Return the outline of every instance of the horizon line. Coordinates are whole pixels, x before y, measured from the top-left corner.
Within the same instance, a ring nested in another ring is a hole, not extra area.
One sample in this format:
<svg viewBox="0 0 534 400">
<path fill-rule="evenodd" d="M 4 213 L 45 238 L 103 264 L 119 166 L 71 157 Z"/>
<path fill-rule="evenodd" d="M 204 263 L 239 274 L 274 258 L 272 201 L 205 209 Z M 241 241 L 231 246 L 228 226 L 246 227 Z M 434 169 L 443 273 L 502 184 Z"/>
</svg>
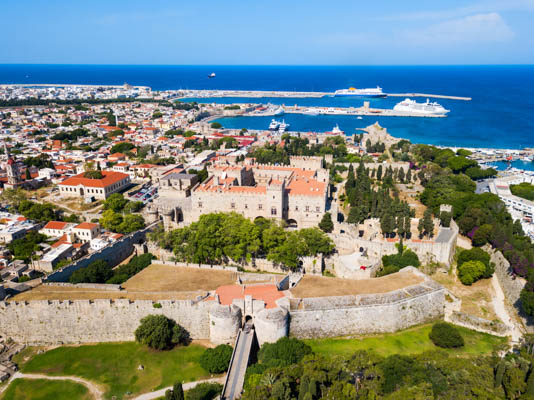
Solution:
<svg viewBox="0 0 534 400">
<path fill-rule="evenodd" d="M 489 64 L 478 64 L 474 63 L 462 64 L 125 64 L 121 63 L 115 64 L 83 63 L 4 63 L 0 62 L 0 66 L 151 66 L 174 67 L 462 67 L 485 66 L 505 67 L 506 66 L 534 66 L 534 63 Z"/>
</svg>

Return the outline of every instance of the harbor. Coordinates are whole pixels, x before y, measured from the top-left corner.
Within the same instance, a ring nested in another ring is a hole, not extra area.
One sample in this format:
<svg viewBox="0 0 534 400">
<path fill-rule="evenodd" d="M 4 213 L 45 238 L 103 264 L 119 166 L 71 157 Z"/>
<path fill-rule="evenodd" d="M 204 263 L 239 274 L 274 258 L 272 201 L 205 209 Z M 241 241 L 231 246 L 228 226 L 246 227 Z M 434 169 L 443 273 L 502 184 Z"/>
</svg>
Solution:
<svg viewBox="0 0 534 400">
<path fill-rule="evenodd" d="M 182 90 L 177 94 L 176 99 L 192 97 L 202 98 L 219 97 L 236 97 L 259 98 L 269 97 L 286 98 L 311 98 L 332 97 L 336 96 L 336 92 L 290 91 L 264 91 L 242 90 Z M 453 100 L 468 101 L 472 101 L 471 97 L 454 96 L 450 95 L 417 93 L 384 93 L 384 97 L 410 97 L 437 98 Z"/>
</svg>

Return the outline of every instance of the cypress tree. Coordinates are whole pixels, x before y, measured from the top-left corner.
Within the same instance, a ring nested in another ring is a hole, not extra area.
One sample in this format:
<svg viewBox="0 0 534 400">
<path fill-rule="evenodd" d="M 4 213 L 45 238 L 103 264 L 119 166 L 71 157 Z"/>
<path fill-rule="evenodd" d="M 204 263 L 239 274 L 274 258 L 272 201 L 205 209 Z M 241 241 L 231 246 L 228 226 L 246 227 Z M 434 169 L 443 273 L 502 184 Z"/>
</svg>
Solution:
<svg viewBox="0 0 534 400">
<path fill-rule="evenodd" d="M 382 173 L 383 175 L 382 165 L 379 165 L 377 171 L 377 178 L 378 180 L 382 180 Z"/>
</svg>

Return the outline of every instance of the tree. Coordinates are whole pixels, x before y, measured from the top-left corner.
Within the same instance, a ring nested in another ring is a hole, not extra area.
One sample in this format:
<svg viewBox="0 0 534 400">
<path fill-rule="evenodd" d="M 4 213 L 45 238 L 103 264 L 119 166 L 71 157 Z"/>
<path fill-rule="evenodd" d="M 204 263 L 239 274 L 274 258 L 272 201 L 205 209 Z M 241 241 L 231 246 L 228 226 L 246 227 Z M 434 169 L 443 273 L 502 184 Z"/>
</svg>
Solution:
<svg viewBox="0 0 534 400">
<path fill-rule="evenodd" d="M 176 335 L 176 331 L 185 331 L 185 329 L 179 325 L 173 320 L 168 318 L 163 315 L 149 315 L 141 319 L 141 323 L 135 332 L 136 341 L 157 350 L 166 350 L 171 348 L 176 344 L 188 344 L 188 334 L 187 338 L 183 335 Z M 177 341 L 178 339 L 182 341 Z"/>
<path fill-rule="evenodd" d="M 433 237 L 434 225 L 432 218 L 432 212 L 431 210 L 427 208 L 424 213 L 423 221 L 424 233 L 430 237 Z"/>
<path fill-rule="evenodd" d="M 184 393 L 182 383 L 178 382 L 177 382 L 173 385 L 173 389 L 168 389 L 165 393 L 165 400 L 184 400 Z"/>
<path fill-rule="evenodd" d="M 493 228 L 493 226 L 489 224 L 484 224 L 477 229 L 473 236 L 472 241 L 473 245 L 477 247 L 483 246 L 484 245 L 489 242 Z"/>
<path fill-rule="evenodd" d="M 461 282 L 466 285 L 470 285 L 480 279 L 483 275 L 486 269 L 485 265 L 480 261 L 467 261 L 458 267 L 458 276 Z"/>
<path fill-rule="evenodd" d="M 319 227 L 323 232 L 328 233 L 332 232 L 332 231 L 334 227 L 331 215 L 328 211 L 323 215 L 322 219 L 319 224 Z"/>
<path fill-rule="evenodd" d="M 450 227 L 451 220 L 452 218 L 452 214 L 449 212 L 444 211 L 440 213 L 440 217 L 441 225 L 444 227 Z"/>
<path fill-rule="evenodd" d="M 26 180 L 30 180 L 32 179 L 29 167 L 27 169 L 26 167 L 25 174 L 25 178 Z"/>
<path fill-rule="evenodd" d="M 110 152 L 111 154 L 116 153 L 125 153 L 135 148 L 135 145 L 131 143 L 127 142 L 122 142 L 118 143 L 112 147 L 111 146 Z"/>
<path fill-rule="evenodd" d="M 209 372 L 218 374 L 227 371 L 232 354 L 232 347 L 226 344 L 221 344 L 214 348 L 209 348 L 204 351 L 200 358 L 200 364 L 205 370 Z"/>
<path fill-rule="evenodd" d="M 95 170 L 88 170 L 90 171 L 85 171 L 83 175 L 84 177 L 85 178 L 98 180 L 103 178 L 104 177 L 101 171 Z"/>
<path fill-rule="evenodd" d="M 212 124 L 210 125 L 212 129 L 218 129 L 222 128 L 222 124 L 221 124 L 218 122 L 212 122 L 214 123 L 210 123 Z"/>
<path fill-rule="evenodd" d="M 305 356 L 312 353 L 312 348 L 302 341 L 295 338 L 283 337 L 274 343 L 264 343 L 258 353 L 258 358 L 259 362 L 268 366 L 288 366 L 298 362 Z"/>
<path fill-rule="evenodd" d="M 121 193 L 114 193 L 109 196 L 105 201 L 103 205 L 103 209 L 107 210 L 109 209 L 115 211 L 113 212 L 118 212 L 122 211 L 128 202 Z"/>
<path fill-rule="evenodd" d="M 222 391 L 223 387 L 221 384 L 215 383 L 200 383 L 193 388 L 187 391 L 187 400 L 212 400 L 216 398 Z"/>
<path fill-rule="evenodd" d="M 377 180 L 381 181 L 382 179 L 383 170 L 382 168 L 382 164 L 380 164 L 377 169 Z"/>
<path fill-rule="evenodd" d="M 114 275 L 112 270 L 105 260 L 98 260 L 93 262 L 88 266 L 84 268 L 79 269 L 72 274 L 69 279 L 69 282 L 74 284 L 79 283 L 104 283 Z"/>
<path fill-rule="evenodd" d="M 451 324 L 444 322 L 436 322 L 432 327 L 429 337 L 436 346 L 444 348 L 455 348 L 464 346 L 464 339 L 460 334 L 457 328 Z"/>
<path fill-rule="evenodd" d="M 493 274 L 495 269 L 495 265 L 490 260 L 490 255 L 486 252 L 480 248 L 475 247 L 469 250 L 465 250 L 461 251 L 458 257 L 457 264 L 461 265 L 468 261 L 478 261 L 482 262 L 485 266 L 485 270 L 482 278 L 490 278 Z"/>
</svg>

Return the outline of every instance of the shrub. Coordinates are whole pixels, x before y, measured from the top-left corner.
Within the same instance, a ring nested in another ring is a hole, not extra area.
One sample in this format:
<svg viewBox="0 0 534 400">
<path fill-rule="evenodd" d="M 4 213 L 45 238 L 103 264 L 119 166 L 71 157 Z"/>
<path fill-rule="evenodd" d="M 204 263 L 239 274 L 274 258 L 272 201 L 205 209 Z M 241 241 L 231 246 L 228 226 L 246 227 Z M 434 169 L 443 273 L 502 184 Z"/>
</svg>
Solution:
<svg viewBox="0 0 534 400">
<path fill-rule="evenodd" d="M 97 260 L 85 268 L 82 268 L 74 272 L 69 278 L 69 282 L 74 284 L 81 283 L 104 283 L 113 276 L 113 272 L 105 260 Z"/>
<path fill-rule="evenodd" d="M 211 373 L 220 373 L 225 372 L 228 368 L 229 364 L 232 354 L 232 347 L 226 344 L 221 344 L 214 348 L 209 348 L 205 350 L 200 359 L 200 365 L 207 371 Z"/>
<path fill-rule="evenodd" d="M 287 366 L 298 362 L 305 356 L 312 353 L 312 348 L 300 340 L 293 338 L 284 337 L 273 343 L 266 343 L 263 345 L 258 353 L 258 359 L 260 362 L 269 366 Z"/>
<path fill-rule="evenodd" d="M 163 315 L 149 315 L 141 320 L 140 326 L 136 329 L 135 334 L 136 341 L 157 350 L 164 350 L 172 348 L 176 344 L 189 344 L 189 335 L 185 329 L 179 325 L 173 320 L 168 318 Z"/>
<path fill-rule="evenodd" d="M 448 323 L 444 322 L 436 322 L 433 326 L 431 331 L 429 337 L 436 346 L 444 348 L 456 348 L 464 346 L 464 340 L 456 327 Z"/>
<path fill-rule="evenodd" d="M 494 272 L 495 266 L 490 260 L 490 255 L 485 251 L 480 248 L 475 247 L 469 250 L 465 250 L 460 253 L 458 259 L 458 265 L 461 265 L 468 261 L 481 261 L 485 265 L 485 269 L 484 273 L 482 277 L 485 278 L 490 278 Z"/>
<path fill-rule="evenodd" d="M 214 122 L 209 126 L 212 126 L 210 127 L 214 129 L 218 129 L 222 128 L 222 126 L 219 122 Z"/>
<path fill-rule="evenodd" d="M 223 386 L 217 383 L 201 383 L 186 392 L 186 400 L 211 400 L 215 398 L 222 392 Z"/>
<path fill-rule="evenodd" d="M 480 261 L 469 261 L 464 263 L 458 267 L 458 276 L 461 282 L 465 285 L 470 285 L 480 279 L 483 275 L 486 270 L 485 265 Z"/>
<path fill-rule="evenodd" d="M 173 389 L 168 389 L 165 393 L 165 400 L 184 400 L 184 393 L 182 383 L 178 382 L 173 385 Z"/>
</svg>

